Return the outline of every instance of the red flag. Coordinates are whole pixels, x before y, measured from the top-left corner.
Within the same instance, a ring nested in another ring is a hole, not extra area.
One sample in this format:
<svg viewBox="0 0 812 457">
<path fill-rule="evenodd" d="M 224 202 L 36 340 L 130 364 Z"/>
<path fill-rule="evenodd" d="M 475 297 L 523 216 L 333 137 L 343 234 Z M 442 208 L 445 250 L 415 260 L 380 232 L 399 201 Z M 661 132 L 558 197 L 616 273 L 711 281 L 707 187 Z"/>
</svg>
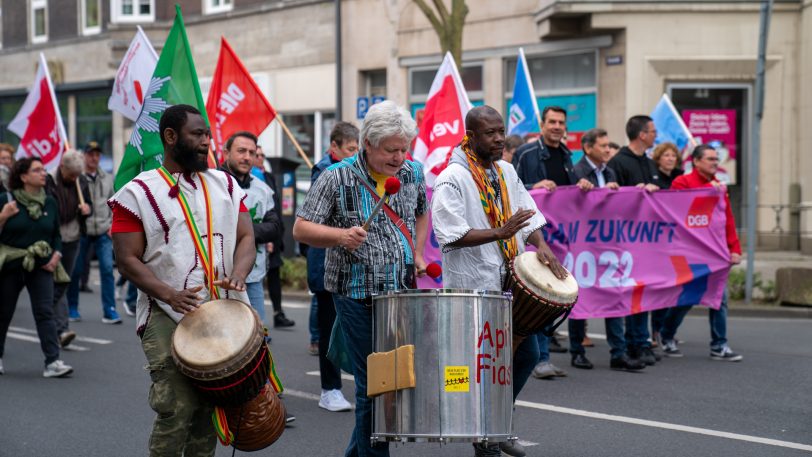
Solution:
<svg viewBox="0 0 812 457">
<path fill-rule="evenodd" d="M 212 128 L 212 141 L 218 161 L 222 163 L 224 159 L 223 148 L 229 136 L 238 131 L 249 131 L 259 136 L 276 116 L 276 112 L 268 101 L 224 37 L 221 40 L 221 48 L 216 69 L 209 92 L 206 109 Z"/>
<path fill-rule="evenodd" d="M 34 82 L 24 103 L 15 117 L 7 128 L 21 138 L 16 158 L 33 157 L 40 157 L 46 169 L 51 170 L 59 165 L 63 153 L 67 147 L 68 141 L 57 104 L 44 55 L 40 52 L 40 61 Z"/>
<path fill-rule="evenodd" d="M 446 167 L 452 151 L 461 141 L 465 134 L 464 119 L 468 112 L 472 107 L 465 90 L 451 54 L 447 53 L 440 67 L 431 87 L 416 141 L 413 157 L 424 165 L 427 184 L 431 187 L 438 174 Z"/>
</svg>

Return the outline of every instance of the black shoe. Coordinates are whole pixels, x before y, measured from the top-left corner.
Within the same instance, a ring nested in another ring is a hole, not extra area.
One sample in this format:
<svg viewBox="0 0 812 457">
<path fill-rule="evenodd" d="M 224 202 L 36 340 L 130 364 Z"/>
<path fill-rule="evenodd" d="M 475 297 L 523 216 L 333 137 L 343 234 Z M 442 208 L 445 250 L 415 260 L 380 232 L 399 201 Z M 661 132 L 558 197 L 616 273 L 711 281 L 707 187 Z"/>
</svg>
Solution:
<svg viewBox="0 0 812 457">
<path fill-rule="evenodd" d="M 283 312 L 280 312 L 274 315 L 274 327 L 278 327 L 282 328 L 287 327 L 291 327 L 295 325 L 294 321 L 287 318 Z"/>
<path fill-rule="evenodd" d="M 646 365 L 642 361 L 630 358 L 628 355 L 624 354 L 619 357 L 611 359 L 610 364 L 610 368 L 613 370 L 634 371 L 638 371 L 644 369 Z"/>
<path fill-rule="evenodd" d="M 581 369 L 592 369 L 593 365 L 587 358 L 584 354 L 576 354 L 572 356 L 571 365 L 574 367 Z"/>
<path fill-rule="evenodd" d="M 92 289 L 87 285 L 84 285 L 80 287 L 80 292 L 88 293 L 92 293 L 95 291 Z"/>
<path fill-rule="evenodd" d="M 633 356 L 630 350 L 630 356 L 638 359 L 646 365 L 651 366 L 656 364 L 657 360 L 654 354 L 650 348 L 646 347 L 641 347 L 639 348 L 635 348 L 634 354 Z"/>
<path fill-rule="evenodd" d="M 662 357 L 660 351 L 655 350 L 650 347 L 646 347 L 648 348 L 643 348 L 644 351 L 654 357 L 657 362 L 661 361 Z"/>
<path fill-rule="evenodd" d="M 552 337 L 549 337 L 549 352 L 554 353 L 564 353 L 568 352 L 568 350 L 562 346 L 554 336 L 550 336 Z"/>
</svg>

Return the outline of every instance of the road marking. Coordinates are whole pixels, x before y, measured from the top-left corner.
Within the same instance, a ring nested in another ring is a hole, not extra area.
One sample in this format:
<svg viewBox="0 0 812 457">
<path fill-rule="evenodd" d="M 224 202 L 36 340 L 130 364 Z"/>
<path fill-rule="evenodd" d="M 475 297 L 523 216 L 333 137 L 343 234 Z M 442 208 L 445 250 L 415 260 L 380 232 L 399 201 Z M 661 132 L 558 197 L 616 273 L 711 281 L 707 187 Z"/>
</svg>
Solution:
<svg viewBox="0 0 812 457">
<path fill-rule="evenodd" d="M 812 445 L 791 442 L 760 437 L 689 426 L 601 413 L 526 401 L 516 400 L 517 406 L 578 416 L 624 423 L 704 435 L 768 445 L 808 451 L 812 451 Z M 288 389 L 284 392 L 297 397 L 319 401 L 318 395 Z M 536 443 L 520 440 L 519 443 L 526 447 L 537 445 Z M 347 374 L 342 373 L 340 378 L 353 381 L 353 377 Z M 309 371 L 306 375 L 319 376 L 320 371 Z"/>
<path fill-rule="evenodd" d="M 9 331 L 7 334 L 8 337 L 23 341 L 35 343 L 40 343 L 39 337 L 18 333 Z M 89 350 L 89 348 L 72 344 L 67 347 L 62 349 L 64 349 L 79 351 L 85 351 Z"/>
<path fill-rule="evenodd" d="M 342 372 L 341 375 L 341 379 L 350 381 L 354 381 L 354 377 L 351 375 Z M 320 371 L 316 370 L 317 371 L 312 371 L 306 372 L 306 375 L 316 376 L 320 376 Z"/>
<path fill-rule="evenodd" d="M 753 436 L 683 425 L 634 418 L 588 411 L 518 400 L 515 405 L 529 408 L 591 418 L 671 430 L 742 441 L 806 451 L 812 451 L 812 445 L 798 443 Z"/>
<path fill-rule="evenodd" d="M 78 341 L 102 345 L 106 345 L 114 342 L 112 340 L 102 339 L 90 337 L 81 336 L 77 336 L 74 341 Z M 30 334 L 35 335 L 37 334 L 36 330 L 33 330 L 20 327 L 11 326 L 9 329 L 15 332 Z M 39 339 L 37 339 L 33 342 L 39 342 Z"/>
</svg>

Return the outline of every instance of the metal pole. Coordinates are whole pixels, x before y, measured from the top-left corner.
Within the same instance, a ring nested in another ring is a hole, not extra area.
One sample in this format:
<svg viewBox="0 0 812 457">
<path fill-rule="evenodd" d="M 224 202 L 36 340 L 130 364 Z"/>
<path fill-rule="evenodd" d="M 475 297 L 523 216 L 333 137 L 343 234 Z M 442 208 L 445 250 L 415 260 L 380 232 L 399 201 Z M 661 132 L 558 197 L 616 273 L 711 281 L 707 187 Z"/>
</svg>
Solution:
<svg viewBox="0 0 812 457">
<path fill-rule="evenodd" d="M 754 255 L 756 240 L 756 220 L 760 165 L 760 139 L 761 121 L 763 117 L 766 51 L 773 0 L 764 0 L 761 2 L 759 43 L 755 87 L 755 97 L 754 120 L 751 135 L 751 151 L 749 163 L 747 205 L 747 256 L 745 294 L 746 303 L 751 304 L 754 278 Z"/>
<path fill-rule="evenodd" d="M 335 41 L 336 45 L 336 108 L 335 119 L 337 123 L 342 120 L 342 36 L 341 11 L 341 0 L 335 0 L 335 29 L 336 37 Z"/>
</svg>

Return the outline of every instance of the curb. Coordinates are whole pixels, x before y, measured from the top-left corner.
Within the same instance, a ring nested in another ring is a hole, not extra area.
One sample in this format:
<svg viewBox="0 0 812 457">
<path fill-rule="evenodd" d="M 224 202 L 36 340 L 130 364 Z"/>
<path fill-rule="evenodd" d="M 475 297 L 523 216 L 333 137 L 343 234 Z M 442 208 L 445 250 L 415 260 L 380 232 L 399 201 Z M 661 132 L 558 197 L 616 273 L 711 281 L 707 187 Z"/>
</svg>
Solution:
<svg viewBox="0 0 812 457">
<path fill-rule="evenodd" d="M 728 311 L 728 316 L 734 317 L 782 318 L 799 319 L 812 319 L 812 307 L 767 306 L 751 306 L 743 305 L 737 305 L 729 306 Z M 283 290 L 283 298 L 303 302 L 309 302 L 312 297 L 308 291 L 294 290 Z M 689 311 L 689 315 L 706 315 L 705 307 L 700 306 L 696 306 Z"/>
</svg>

